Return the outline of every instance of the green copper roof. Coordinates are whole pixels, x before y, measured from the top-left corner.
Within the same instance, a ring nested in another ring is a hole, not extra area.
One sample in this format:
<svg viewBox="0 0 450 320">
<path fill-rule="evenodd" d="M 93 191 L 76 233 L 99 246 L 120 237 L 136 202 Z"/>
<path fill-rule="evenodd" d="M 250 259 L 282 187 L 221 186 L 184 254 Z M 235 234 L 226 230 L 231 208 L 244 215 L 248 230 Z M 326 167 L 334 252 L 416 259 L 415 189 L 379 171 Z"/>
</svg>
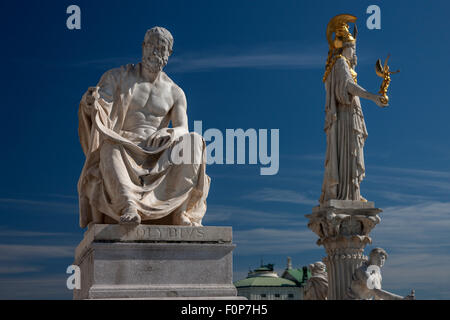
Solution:
<svg viewBox="0 0 450 320">
<path fill-rule="evenodd" d="M 254 270 L 254 272 L 269 271 L 273 271 L 273 268 L 270 268 L 266 266 L 262 266 Z"/>
<path fill-rule="evenodd" d="M 233 284 L 237 287 L 256 287 L 254 286 L 263 287 L 278 287 L 282 286 L 293 287 L 297 286 L 294 282 L 283 278 L 273 277 L 252 277 L 237 281 Z"/>
<path fill-rule="evenodd" d="M 287 270 L 288 275 L 289 274 L 300 283 L 303 281 L 303 272 L 302 268 L 294 268 L 296 269 L 291 269 Z M 308 280 L 311 276 L 310 271 L 308 269 L 307 274 Z"/>
</svg>

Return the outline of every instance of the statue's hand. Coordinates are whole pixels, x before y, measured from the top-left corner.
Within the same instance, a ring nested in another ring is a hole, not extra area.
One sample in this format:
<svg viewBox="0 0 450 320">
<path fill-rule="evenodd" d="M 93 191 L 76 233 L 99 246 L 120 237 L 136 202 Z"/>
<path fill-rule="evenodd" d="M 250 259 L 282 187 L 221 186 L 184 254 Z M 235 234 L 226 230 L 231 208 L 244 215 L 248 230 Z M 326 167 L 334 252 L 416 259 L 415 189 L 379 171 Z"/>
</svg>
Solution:
<svg viewBox="0 0 450 320">
<path fill-rule="evenodd" d="M 96 97 L 95 97 L 98 93 L 98 87 L 89 87 L 86 96 L 86 104 L 90 106 L 94 104 Z"/>
<path fill-rule="evenodd" d="M 168 142 L 171 138 L 171 136 L 166 133 L 158 132 L 156 132 L 149 140 L 147 144 L 148 147 L 158 148 Z"/>
<path fill-rule="evenodd" d="M 411 290 L 411 293 L 403 298 L 405 300 L 415 300 L 415 290 Z"/>
<path fill-rule="evenodd" d="M 390 105 L 387 103 L 383 103 L 382 100 L 383 96 L 379 95 L 376 95 L 373 101 L 379 106 L 379 107 L 384 108 L 388 106 Z"/>
</svg>

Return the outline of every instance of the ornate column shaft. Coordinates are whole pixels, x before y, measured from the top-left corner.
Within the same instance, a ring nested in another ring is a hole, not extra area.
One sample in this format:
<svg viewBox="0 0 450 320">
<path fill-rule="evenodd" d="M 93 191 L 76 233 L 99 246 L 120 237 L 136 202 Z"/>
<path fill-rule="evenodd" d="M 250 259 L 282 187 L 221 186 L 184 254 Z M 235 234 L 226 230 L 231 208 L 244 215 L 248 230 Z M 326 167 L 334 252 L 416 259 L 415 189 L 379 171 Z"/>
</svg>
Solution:
<svg viewBox="0 0 450 320">
<path fill-rule="evenodd" d="M 308 227 L 319 236 L 318 245 L 323 245 L 327 254 L 323 261 L 327 267 L 329 287 L 328 288 L 328 300 L 345 300 L 347 291 L 350 286 L 353 273 L 367 258 L 362 254 L 366 245 L 371 243 L 370 232 L 381 220 L 378 215 L 382 210 L 374 207 L 374 202 L 366 202 L 346 200 L 331 200 L 320 206 L 313 208 L 313 213 L 305 216 L 309 219 Z"/>
</svg>

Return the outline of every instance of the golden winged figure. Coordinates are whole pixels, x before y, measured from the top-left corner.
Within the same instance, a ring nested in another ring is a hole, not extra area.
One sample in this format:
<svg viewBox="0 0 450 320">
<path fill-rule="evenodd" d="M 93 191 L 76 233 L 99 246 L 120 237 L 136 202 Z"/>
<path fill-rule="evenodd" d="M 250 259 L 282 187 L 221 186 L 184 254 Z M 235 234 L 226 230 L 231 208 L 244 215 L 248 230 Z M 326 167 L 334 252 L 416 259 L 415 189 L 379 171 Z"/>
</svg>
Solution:
<svg viewBox="0 0 450 320">
<path fill-rule="evenodd" d="M 398 73 L 401 71 L 399 70 L 392 72 L 387 64 L 390 57 L 390 55 L 388 55 L 383 66 L 380 59 L 378 59 L 375 65 L 375 71 L 378 76 L 384 79 L 382 83 L 379 92 L 382 96 L 381 101 L 386 104 L 389 102 L 389 98 L 387 95 L 387 91 L 390 84 L 391 79 L 390 76 L 392 74 Z"/>
</svg>

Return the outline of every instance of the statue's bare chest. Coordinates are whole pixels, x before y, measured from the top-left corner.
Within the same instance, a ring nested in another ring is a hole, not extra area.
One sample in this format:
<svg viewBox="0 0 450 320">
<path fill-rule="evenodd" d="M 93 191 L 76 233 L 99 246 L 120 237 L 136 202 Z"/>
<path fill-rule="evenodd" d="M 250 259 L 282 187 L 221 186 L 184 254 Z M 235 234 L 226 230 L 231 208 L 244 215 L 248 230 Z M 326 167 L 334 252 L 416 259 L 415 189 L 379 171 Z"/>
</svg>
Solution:
<svg viewBox="0 0 450 320">
<path fill-rule="evenodd" d="M 170 110 L 173 104 L 173 100 L 170 93 L 170 88 L 160 84 L 140 83 L 135 86 L 133 91 L 132 98 L 128 111 L 128 113 L 140 113 L 146 117 L 164 117 Z"/>
</svg>

